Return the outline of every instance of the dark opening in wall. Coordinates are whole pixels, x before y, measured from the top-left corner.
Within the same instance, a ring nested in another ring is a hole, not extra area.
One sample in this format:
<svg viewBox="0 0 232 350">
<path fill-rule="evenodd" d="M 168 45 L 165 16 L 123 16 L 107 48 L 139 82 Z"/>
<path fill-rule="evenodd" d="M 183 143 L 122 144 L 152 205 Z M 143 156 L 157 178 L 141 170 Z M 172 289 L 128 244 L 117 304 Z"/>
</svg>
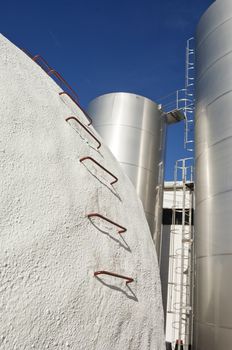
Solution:
<svg viewBox="0 0 232 350">
<path fill-rule="evenodd" d="M 163 216 L 162 221 L 163 225 L 172 225 L 172 216 L 173 210 L 169 208 L 164 208 L 163 211 Z M 182 223 L 182 209 L 180 208 L 181 209 L 176 209 L 175 214 L 175 224 L 177 225 L 181 225 Z M 189 209 L 185 209 L 185 224 L 188 225 L 189 225 L 189 217 L 190 211 Z M 194 211 L 192 208 L 192 226 L 194 223 Z"/>
</svg>

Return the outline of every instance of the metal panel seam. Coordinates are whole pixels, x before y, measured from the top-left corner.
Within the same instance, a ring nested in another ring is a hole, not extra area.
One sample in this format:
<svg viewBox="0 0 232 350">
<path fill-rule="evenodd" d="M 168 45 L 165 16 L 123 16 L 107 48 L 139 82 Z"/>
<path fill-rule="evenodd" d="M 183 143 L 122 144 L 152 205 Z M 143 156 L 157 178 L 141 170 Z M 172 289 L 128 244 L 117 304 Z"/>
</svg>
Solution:
<svg viewBox="0 0 232 350">
<path fill-rule="evenodd" d="M 217 31 L 217 29 L 221 27 L 224 24 L 232 19 L 232 17 L 230 17 L 222 22 L 211 31 L 202 39 L 196 47 L 197 50 L 207 39 L 213 32 Z"/>
<path fill-rule="evenodd" d="M 153 174 L 154 172 L 155 174 L 155 172 L 148 169 L 148 168 L 136 165 L 131 163 L 125 162 L 118 160 L 120 164 L 124 164 L 129 165 L 135 167 L 139 169 L 143 169 Z"/>
<path fill-rule="evenodd" d="M 208 323 L 206 322 L 201 322 L 197 320 L 199 319 L 195 319 L 195 322 L 202 325 L 215 328 L 216 327 L 221 329 L 225 329 L 232 330 L 232 327 L 220 326 L 222 325 Z M 209 350 L 208 348 L 207 350 Z"/>
<path fill-rule="evenodd" d="M 109 124 L 103 124 L 105 123 L 100 124 L 94 123 L 94 126 L 97 130 L 98 126 L 100 128 L 107 126 L 125 126 L 133 129 L 137 129 L 137 130 L 145 132 L 153 136 L 155 136 L 157 135 L 153 133 L 147 129 L 146 129 L 139 127 L 135 127 L 130 125 L 124 124 L 117 124 L 115 123 L 111 124 L 107 123 Z"/>
<path fill-rule="evenodd" d="M 221 192 L 219 192 L 214 195 L 206 197 L 206 198 L 199 201 L 197 201 L 197 203 L 198 205 L 207 200 L 209 200 L 215 197 L 219 196 L 228 192 L 228 193 L 232 191 L 232 188 Z"/>
<path fill-rule="evenodd" d="M 232 255 L 232 251 L 231 253 L 226 253 L 214 254 L 210 255 L 200 256 L 196 257 L 196 261 L 198 259 L 202 259 L 207 258 L 221 256 L 231 256 Z"/>
<path fill-rule="evenodd" d="M 204 71 L 199 77 L 196 81 L 198 82 L 201 81 L 201 80 L 208 71 L 218 62 L 225 57 L 232 53 L 232 50 L 229 51 L 225 54 L 222 56 L 221 56 L 210 64 L 207 68 L 204 69 Z"/>
<path fill-rule="evenodd" d="M 206 147 L 205 145 L 205 150 L 200 153 L 195 159 L 196 161 L 200 158 L 211 148 L 212 148 L 217 145 L 228 140 L 232 138 L 232 136 L 228 136 L 224 138 L 212 144 L 211 144 L 208 146 Z M 198 144 L 197 142 L 196 144 Z"/>
</svg>

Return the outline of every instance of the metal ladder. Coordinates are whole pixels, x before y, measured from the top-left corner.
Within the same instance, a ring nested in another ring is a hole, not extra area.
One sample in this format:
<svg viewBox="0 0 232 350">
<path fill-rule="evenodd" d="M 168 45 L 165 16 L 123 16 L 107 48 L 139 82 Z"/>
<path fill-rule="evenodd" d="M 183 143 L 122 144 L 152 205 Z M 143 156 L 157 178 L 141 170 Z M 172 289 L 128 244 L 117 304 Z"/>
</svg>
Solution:
<svg viewBox="0 0 232 350">
<path fill-rule="evenodd" d="M 170 260 L 169 279 L 168 312 L 173 314 L 173 320 L 172 324 L 173 330 L 172 339 L 175 347 L 175 340 L 178 339 L 178 350 L 182 348 L 187 350 L 192 341 L 192 333 L 193 315 L 192 311 L 193 305 L 192 283 L 193 279 L 193 262 L 194 236 L 192 211 L 193 205 L 193 157 L 178 160 L 175 165 L 173 202 L 172 213 L 172 221 L 169 262 Z"/>
<path fill-rule="evenodd" d="M 185 102 L 184 111 L 186 119 L 185 122 L 185 148 L 189 151 L 194 151 L 194 99 L 195 67 L 195 56 L 194 41 L 193 37 L 187 40 L 186 53 L 186 65 L 185 70 L 186 68 L 185 77 Z"/>
<path fill-rule="evenodd" d="M 156 101 L 161 105 L 164 112 L 168 113 L 171 111 L 176 110 L 183 111 L 185 116 L 184 137 L 184 147 L 187 151 L 194 152 L 194 126 L 195 98 L 194 94 L 195 94 L 194 88 L 195 84 L 195 57 L 194 38 L 192 37 L 187 40 L 186 49 L 185 74 L 185 84 L 184 88 L 175 91 L 163 97 L 156 99 Z"/>
</svg>

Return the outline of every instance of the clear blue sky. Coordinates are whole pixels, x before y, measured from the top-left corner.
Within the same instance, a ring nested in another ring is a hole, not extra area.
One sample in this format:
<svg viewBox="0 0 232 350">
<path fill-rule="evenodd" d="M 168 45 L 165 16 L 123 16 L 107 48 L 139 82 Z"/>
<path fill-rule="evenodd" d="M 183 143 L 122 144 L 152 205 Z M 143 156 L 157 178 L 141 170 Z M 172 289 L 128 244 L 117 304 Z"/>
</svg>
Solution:
<svg viewBox="0 0 232 350">
<path fill-rule="evenodd" d="M 201 15 L 213 1 L 209 0 L 100 0 L 61 0 L 20 1 L 1 1 L 1 12 L 0 16 L 1 32 L 18 46 L 27 48 L 34 54 L 38 53 L 48 60 L 51 66 L 61 73 L 75 89 L 78 93 L 82 105 L 86 107 L 89 101 L 100 94 L 115 91 L 126 91 L 140 94 L 154 100 L 158 98 L 183 87 L 184 80 L 185 45 L 187 39 L 194 35 L 196 25 Z M 183 130 L 181 125 L 171 126 L 168 133 L 166 179 L 172 179 L 174 161 L 186 155 L 183 149 Z"/>
</svg>

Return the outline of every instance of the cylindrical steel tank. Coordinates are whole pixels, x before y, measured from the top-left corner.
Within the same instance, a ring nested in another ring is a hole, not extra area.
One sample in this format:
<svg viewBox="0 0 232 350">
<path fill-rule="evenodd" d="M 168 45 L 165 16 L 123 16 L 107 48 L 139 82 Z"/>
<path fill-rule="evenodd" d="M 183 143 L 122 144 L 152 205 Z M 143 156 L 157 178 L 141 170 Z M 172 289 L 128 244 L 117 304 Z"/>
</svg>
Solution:
<svg viewBox="0 0 232 350">
<path fill-rule="evenodd" d="M 194 350 L 227 350 L 232 348 L 232 305 L 231 301 L 232 293 L 232 169 L 232 0 L 218 0 L 213 3 L 200 20 L 197 30 L 196 55 L 197 74 L 196 80 L 196 209 L 195 231 L 196 235 L 196 277 L 195 300 Z"/>
<path fill-rule="evenodd" d="M 164 146 L 166 131 L 166 124 L 162 112 L 157 104 L 147 98 L 130 93 L 123 93 L 111 93 L 100 96 L 89 103 L 88 111 L 93 119 L 93 124 L 121 165 L 125 173 L 128 175 L 135 187 L 138 195 L 142 201 L 149 226 L 155 242 L 157 250 L 159 249 L 160 229 L 160 218 L 163 177 Z"/>
</svg>

